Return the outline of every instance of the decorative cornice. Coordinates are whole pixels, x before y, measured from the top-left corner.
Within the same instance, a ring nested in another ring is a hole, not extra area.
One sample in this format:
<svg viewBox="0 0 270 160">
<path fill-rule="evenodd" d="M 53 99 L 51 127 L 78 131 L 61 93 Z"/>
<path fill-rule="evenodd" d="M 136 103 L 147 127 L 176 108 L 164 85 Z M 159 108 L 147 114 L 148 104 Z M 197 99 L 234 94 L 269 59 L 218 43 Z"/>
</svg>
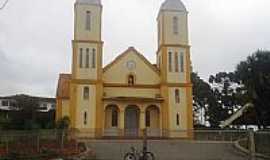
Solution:
<svg viewBox="0 0 270 160">
<path fill-rule="evenodd" d="M 131 88 L 150 88 L 159 89 L 160 87 L 160 85 L 158 84 L 149 85 L 143 84 L 139 84 L 131 85 L 120 83 L 104 83 L 104 85 L 103 83 L 104 87 L 116 87 Z"/>
<path fill-rule="evenodd" d="M 192 83 L 163 83 L 160 85 L 164 86 L 173 87 L 192 87 L 193 86 Z"/>
<path fill-rule="evenodd" d="M 158 49 L 156 53 L 158 54 L 160 52 L 161 48 L 166 47 L 179 47 L 188 49 L 192 46 L 189 45 L 181 44 L 161 44 L 158 48 Z"/>
<path fill-rule="evenodd" d="M 164 99 L 162 98 L 151 98 L 135 97 L 103 97 L 103 99 L 102 97 L 103 101 L 119 101 L 124 102 L 122 101 L 132 102 L 130 101 L 135 102 L 158 102 L 160 103 L 164 101 Z"/>
<path fill-rule="evenodd" d="M 72 40 L 73 43 L 90 43 L 103 44 L 104 42 L 103 41 L 99 41 L 87 40 Z"/>
<path fill-rule="evenodd" d="M 96 84 L 100 81 L 95 80 L 81 79 L 73 79 L 72 78 L 71 83 L 76 84 Z"/>
</svg>

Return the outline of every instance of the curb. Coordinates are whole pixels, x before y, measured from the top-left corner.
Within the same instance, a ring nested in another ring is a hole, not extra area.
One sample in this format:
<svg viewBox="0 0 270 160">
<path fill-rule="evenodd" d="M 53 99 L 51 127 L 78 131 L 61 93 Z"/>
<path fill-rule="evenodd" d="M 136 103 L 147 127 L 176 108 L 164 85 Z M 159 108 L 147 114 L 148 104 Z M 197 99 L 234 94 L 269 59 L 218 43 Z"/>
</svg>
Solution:
<svg viewBox="0 0 270 160">
<path fill-rule="evenodd" d="M 242 140 L 245 140 L 246 138 L 242 139 L 241 139 L 234 142 L 234 147 L 240 151 L 248 155 L 249 155 L 249 150 L 241 146 L 239 142 Z M 255 153 L 255 156 L 259 158 L 268 159 L 270 159 L 270 156 L 265 155 L 260 153 Z"/>
</svg>

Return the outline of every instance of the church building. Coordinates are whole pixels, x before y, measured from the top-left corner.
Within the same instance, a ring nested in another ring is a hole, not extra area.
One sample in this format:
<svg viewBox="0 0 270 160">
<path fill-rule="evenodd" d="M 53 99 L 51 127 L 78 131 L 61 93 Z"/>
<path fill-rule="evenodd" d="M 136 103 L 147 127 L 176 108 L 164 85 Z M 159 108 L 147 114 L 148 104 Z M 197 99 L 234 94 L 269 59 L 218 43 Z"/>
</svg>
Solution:
<svg viewBox="0 0 270 160">
<path fill-rule="evenodd" d="M 57 103 L 56 120 L 66 116 L 70 117 L 71 123 L 70 128 L 76 129 L 80 136 L 93 138 L 114 137 L 141 137 L 143 128 L 147 130 L 147 136 L 165 138 L 191 138 L 192 134 L 183 130 L 193 130 L 192 99 L 190 48 L 188 34 L 188 13 L 183 3 L 179 0 L 165 0 L 160 8 L 157 18 L 158 36 L 158 48 L 155 54 L 156 58 L 156 63 L 152 64 L 137 50 L 133 46 L 127 49 L 106 66 L 103 66 L 103 49 L 102 32 L 101 28 L 102 24 L 102 5 L 100 0 L 76 0 L 75 4 L 74 29 L 73 51 L 72 70 L 72 74 L 60 74 L 57 91 Z"/>
</svg>

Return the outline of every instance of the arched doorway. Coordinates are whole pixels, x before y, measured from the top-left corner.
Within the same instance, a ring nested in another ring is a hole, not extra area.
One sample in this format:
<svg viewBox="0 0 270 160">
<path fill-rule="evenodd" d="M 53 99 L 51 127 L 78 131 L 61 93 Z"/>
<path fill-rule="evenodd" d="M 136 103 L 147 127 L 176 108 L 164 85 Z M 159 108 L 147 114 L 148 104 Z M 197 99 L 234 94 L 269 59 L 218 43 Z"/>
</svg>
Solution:
<svg viewBox="0 0 270 160">
<path fill-rule="evenodd" d="M 139 120 L 140 112 L 139 108 L 135 105 L 130 105 L 126 107 L 125 112 L 125 136 L 129 136 L 134 137 L 138 136 L 139 130 Z"/>
<path fill-rule="evenodd" d="M 148 106 L 145 113 L 145 125 L 147 129 L 147 134 L 150 136 L 160 136 L 161 131 L 160 130 L 160 112 L 158 107 L 154 105 L 150 105 L 152 106 Z"/>
<path fill-rule="evenodd" d="M 119 123 L 119 109 L 117 105 L 111 104 L 112 105 L 108 105 L 105 110 L 105 126 L 104 135 L 107 136 L 118 136 L 119 128 L 118 129 Z"/>
</svg>

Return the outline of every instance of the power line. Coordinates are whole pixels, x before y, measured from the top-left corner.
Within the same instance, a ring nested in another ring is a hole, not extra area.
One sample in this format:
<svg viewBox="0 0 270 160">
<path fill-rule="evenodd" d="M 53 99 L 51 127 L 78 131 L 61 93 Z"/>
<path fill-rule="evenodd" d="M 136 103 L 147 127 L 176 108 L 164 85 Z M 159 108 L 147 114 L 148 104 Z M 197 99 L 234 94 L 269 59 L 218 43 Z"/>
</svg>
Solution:
<svg viewBox="0 0 270 160">
<path fill-rule="evenodd" d="M 4 9 L 7 4 L 9 0 L 7 0 L 2 4 L 4 5 L 0 6 L 0 10 Z"/>
</svg>

